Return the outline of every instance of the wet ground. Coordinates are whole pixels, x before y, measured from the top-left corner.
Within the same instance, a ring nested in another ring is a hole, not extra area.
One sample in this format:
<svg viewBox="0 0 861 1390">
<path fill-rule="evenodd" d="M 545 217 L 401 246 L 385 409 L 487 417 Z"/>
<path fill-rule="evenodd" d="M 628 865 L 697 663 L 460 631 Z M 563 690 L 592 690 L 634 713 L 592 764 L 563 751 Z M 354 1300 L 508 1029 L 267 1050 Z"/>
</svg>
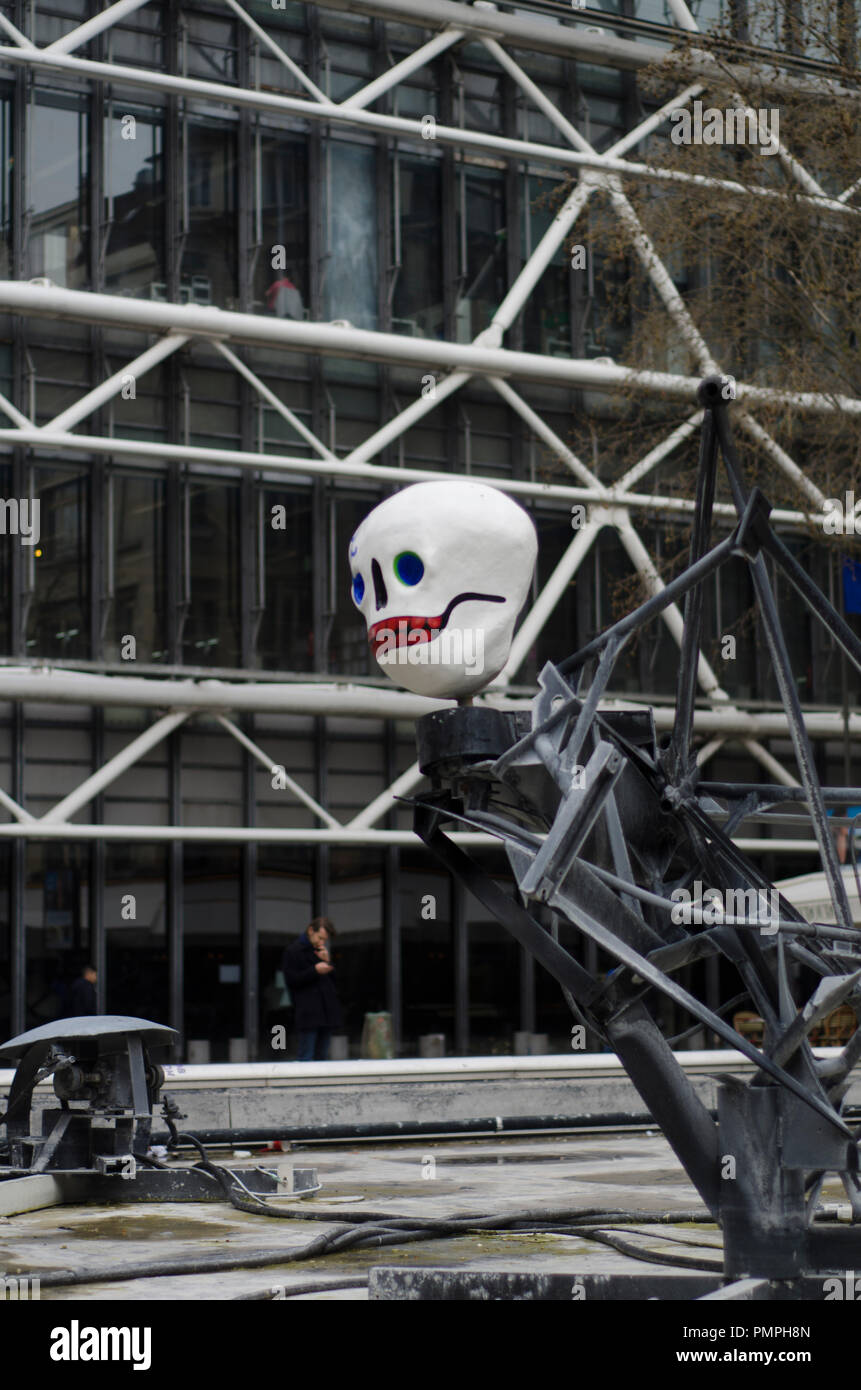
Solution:
<svg viewBox="0 0 861 1390">
<path fill-rule="evenodd" d="M 721 1237 L 664 1139 L 656 1132 L 572 1136 L 318 1146 L 237 1158 L 226 1150 L 213 1150 L 209 1157 L 239 1171 L 252 1167 L 316 1167 L 321 1189 L 301 1201 L 290 1195 L 270 1200 L 269 1205 L 289 1215 L 283 1220 L 239 1211 L 225 1201 L 147 1205 L 59 1206 L 0 1219 L 0 1270 L 7 1275 L 39 1275 L 42 1301 L 292 1299 L 366 1300 L 368 1271 L 381 1265 L 584 1275 L 604 1273 L 670 1273 L 672 1265 L 645 1262 L 602 1242 L 622 1242 L 642 1255 L 720 1267 Z M 361 1221 L 415 1218 L 438 1221 L 473 1218 L 462 1234 L 360 1250 L 346 1250 L 285 1263 L 316 1238 Z M 521 1212 L 532 1229 L 513 1231 L 479 1229 L 481 1218 L 508 1217 Z M 589 1212 L 592 1238 L 564 1229 L 576 1213 Z M 208 1265 L 256 1260 L 258 1268 L 208 1269 Z M 52 1287 L 52 1278 L 82 1280 Z M 823 1199 L 841 1200 L 837 1190 Z M 558 1230 L 535 1229 L 548 1223 Z"/>
</svg>

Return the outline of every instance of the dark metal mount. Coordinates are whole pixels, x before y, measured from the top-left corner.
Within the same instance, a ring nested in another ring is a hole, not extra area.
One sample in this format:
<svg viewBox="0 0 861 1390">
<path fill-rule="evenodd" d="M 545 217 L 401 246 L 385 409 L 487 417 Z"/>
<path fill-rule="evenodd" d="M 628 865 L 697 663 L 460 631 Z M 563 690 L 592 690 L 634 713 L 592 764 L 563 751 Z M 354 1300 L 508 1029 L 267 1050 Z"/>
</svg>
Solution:
<svg viewBox="0 0 861 1390">
<path fill-rule="evenodd" d="M 152 1114 L 164 1081 L 164 1070 L 149 1059 L 147 1047 L 173 1042 L 175 1031 L 145 1019 L 121 1016 L 70 1017 L 33 1029 L 0 1046 L 0 1057 L 18 1061 L 5 1113 L 0 1118 L 7 1135 L 0 1143 L 0 1181 L 14 1181 L 47 1174 L 58 1180 L 63 1202 L 131 1202 L 224 1200 L 224 1188 L 215 1176 L 201 1167 L 168 1167 L 150 1157 Z M 59 1107 L 41 1110 L 41 1135 L 31 1134 L 33 1095 L 37 1085 L 51 1076 Z M 259 1169 L 242 1173 L 245 1192 L 265 1194 L 278 1190 L 278 1175 Z M 176 1106 L 164 1095 L 164 1116 L 170 1128 L 179 1116 Z"/>
<path fill-rule="evenodd" d="M 839 1000 L 861 1005 L 861 933 L 853 923 L 825 807 L 852 791 L 820 786 L 764 556 L 770 558 L 861 673 L 861 643 L 777 538 L 769 522 L 770 505 L 756 488 L 748 488 L 733 444 L 721 377 L 700 384 L 703 419 L 696 504 L 687 568 L 661 591 L 561 663 L 544 667 L 530 717 L 467 706 L 436 712 L 417 723 L 419 762 L 433 789 L 415 808 L 415 831 L 448 868 L 558 980 L 573 1013 L 616 1052 L 724 1233 L 724 1279 L 760 1281 L 755 1297 L 809 1297 L 814 1274 L 861 1267 L 861 1181 L 857 1133 L 842 1114 L 849 1073 L 861 1053 L 861 1028 L 835 1060 L 816 1060 L 807 1038 L 812 1028 Z M 703 607 L 703 584 L 730 559 L 747 563 L 800 775 L 798 790 L 701 781 L 692 736 Z M 789 801 L 813 824 L 837 925 L 809 923 L 734 845 L 730 834 L 747 815 L 780 823 L 779 805 Z M 677 598 L 685 604 L 673 735 L 659 747 L 650 711 L 607 713 L 598 706 L 625 643 Z M 661 994 L 756 1065 L 753 1080 L 722 1079 L 717 1120 L 702 1106 L 655 1021 Z M 673 975 L 686 964 L 718 954 L 737 971 L 740 991 L 765 1022 L 764 1046 L 759 1051 Z M 462 823 L 491 832 L 504 843 L 522 901 L 511 899 L 444 831 Z M 555 939 L 540 921 L 547 908 L 601 948 L 603 965 L 594 975 Z M 732 534 L 715 545 L 710 542 L 719 452 L 739 520 Z M 819 1192 L 828 1173 L 840 1176 L 854 1220 L 840 1228 L 817 1218 Z M 680 889 L 692 894 L 697 881 L 719 900 L 720 913 L 686 917 L 675 910 Z"/>
</svg>

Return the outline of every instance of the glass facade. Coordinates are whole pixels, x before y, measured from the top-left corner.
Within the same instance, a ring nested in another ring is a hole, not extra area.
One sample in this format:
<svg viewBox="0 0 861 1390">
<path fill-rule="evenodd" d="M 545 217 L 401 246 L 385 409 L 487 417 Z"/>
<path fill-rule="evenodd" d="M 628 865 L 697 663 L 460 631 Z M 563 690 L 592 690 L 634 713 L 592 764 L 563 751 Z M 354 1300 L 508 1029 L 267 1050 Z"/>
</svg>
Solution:
<svg viewBox="0 0 861 1390">
<path fill-rule="evenodd" d="M 93 41 L 88 57 L 218 84 L 219 94 L 94 82 L 74 68 L 55 80 L 45 67 L 17 85 L 11 67 L 0 73 L 0 279 L 42 279 L 68 290 L 468 344 L 487 328 L 571 190 L 568 168 L 511 154 L 315 119 L 280 99 L 310 94 L 238 18 L 205 5 L 146 6 Z M 348 594 L 347 542 L 364 515 L 397 485 L 392 476 L 325 476 L 296 419 L 342 461 L 422 393 L 424 368 L 233 343 L 231 349 L 285 409 L 281 411 L 226 362 L 215 335 L 194 338 L 67 427 L 109 442 L 90 453 L 47 440 L 27 449 L 0 439 L 3 495 L 39 498 L 40 532 L 33 546 L 0 535 L 0 658 L 5 665 L 47 664 L 104 674 L 387 687 L 370 658 L 364 624 Z M 73 973 L 92 957 L 104 1007 L 165 1020 L 224 1059 L 239 1039 L 250 1057 L 272 1058 L 272 1028 L 291 1019 L 276 981 L 283 947 L 319 912 L 335 920 L 334 964 L 354 1054 L 366 1012 L 390 1010 L 401 1052 L 417 1054 L 424 1033 L 444 1033 L 449 1052 L 510 1052 L 515 1031 L 540 1032 L 565 1051 L 570 1020 L 554 983 L 419 848 L 147 839 L 150 827 L 317 829 L 321 818 L 210 716 L 175 732 L 74 813 L 80 821 L 133 826 L 134 840 L 0 842 L 0 1029 L 28 1028 L 64 1012 Z M 234 716 L 242 734 L 344 824 L 413 763 L 409 724 L 269 712 Z M 490 384 L 476 378 L 368 458 L 382 465 L 571 485 L 571 473 Z M 145 729 L 161 710 L 33 704 L 0 707 L 0 784 L 41 815 Z M 37 425 L 47 424 L 151 346 L 152 336 L 121 319 L 99 328 L 59 317 L 0 318 L 0 390 Z M 366 109 L 541 143 L 561 150 L 566 137 L 475 42 L 436 58 Z M 290 2 L 282 11 L 256 0 L 245 7 L 322 92 L 344 101 L 428 37 L 416 27 Z M 611 312 L 606 280 L 625 271 L 596 254 L 577 277 L 568 243 L 559 247 L 510 329 L 505 346 L 549 357 L 624 358 L 633 323 Z M 602 531 L 527 655 L 516 687 L 530 694 L 544 661 L 571 653 L 642 595 L 617 534 Z M 607 149 L 649 109 L 636 75 L 524 49 L 516 61 L 599 150 Z M 732 700 L 773 703 L 777 693 L 751 609 L 747 572 L 741 564 L 723 569 L 705 605 L 706 653 Z M 589 392 L 515 382 L 524 399 L 605 483 L 620 475 L 632 434 L 640 455 L 653 443 Z M 839 652 L 802 621 L 786 625 L 804 703 L 850 709 L 861 695 Z M 618 662 L 611 696 L 672 699 L 678 649 L 661 621 Z M 537 596 L 577 534 L 566 501 L 538 495 L 523 499 L 540 533 Z M 861 636 L 861 605 L 835 550 L 797 533 L 791 545 Z M 633 518 L 662 575 L 679 563 L 688 533 L 649 509 Z M 85 19 L 85 6 L 71 0 L 33 17 L 33 39 L 48 44 Z M 677 495 L 697 456 L 691 442 L 640 485 Z M 664 0 L 605 0 L 606 16 L 670 23 Z M 838 744 L 820 748 L 824 781 L 840 782 L 852 757 Z M 711 763 L 716 777 L 750 771 L 724 751 Z M 503 854 L 486 850 L 486 869 L 507 884 Z M 701 265 L 674 267 L 680 286 L 707 275 Z M 700 23 L 721 20 L 719 0 L 701 0 Z M 380 824 L 408 830 L 409 812 L 395 807 Z M 273 101 L 230 101 L 236 86 Z M 780 861 L 783 874 L 807 868 L 803 856 Z M 733 662 L 720 661 L 725 636 L 736 637 Z M 13 933 L 23 933 L 25 966 L 13 950 Z"/>
</svg>

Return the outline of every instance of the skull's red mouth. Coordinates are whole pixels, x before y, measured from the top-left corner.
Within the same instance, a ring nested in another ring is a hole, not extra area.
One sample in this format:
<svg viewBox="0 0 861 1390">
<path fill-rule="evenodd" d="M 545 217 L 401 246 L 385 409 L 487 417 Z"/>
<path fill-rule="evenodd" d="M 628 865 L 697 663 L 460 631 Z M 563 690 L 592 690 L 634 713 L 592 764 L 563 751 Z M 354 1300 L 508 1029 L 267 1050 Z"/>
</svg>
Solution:
<svg viewBox="0 0 861 1390">
<path fill-rule="evenodd" d="M 471 593 L 462 593 L 450 601 L 443 614 L 436 616 L 407 615 L 390 617 L 371 625 L 368 633 L 369 643 L 375 656 L 381 649 L 385 652 L 404 645 L 418 645 L 434 640 L 446 626 L 453 610 L 459 603 L 471 600 L 505 604 L 505 596 Z M 410 637 L 411 633 L 422 633 L 421 637 Z"/>
<path fill-rule="evenodd" d="M 387 650 L 409 644 L 414 645 L 432 640 L 443 628 L 443 617 L 400 616 L 388 618 L 372 625 L 369 631 L 369 642 L 375 655 L 382 647 Z M 410 642 L 410 633 L 423 633 L 421 638 L 413 638 Z"/>
</svg>

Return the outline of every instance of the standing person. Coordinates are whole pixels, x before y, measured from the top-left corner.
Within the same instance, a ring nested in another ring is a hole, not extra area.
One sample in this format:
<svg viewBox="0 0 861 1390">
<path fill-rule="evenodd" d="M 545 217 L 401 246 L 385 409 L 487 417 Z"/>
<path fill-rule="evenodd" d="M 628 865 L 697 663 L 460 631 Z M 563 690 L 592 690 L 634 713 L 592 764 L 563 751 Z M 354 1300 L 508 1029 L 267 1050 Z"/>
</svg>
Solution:
<svg viewBox="0 0 861 1390">
<path fill-rule="evenodd" d="M 97 974 L 95 967 L 91 964 L 85 964 L 79 977 L 73 982 L 70 993 L 70 1004 L 72 1017 L 98 1014 L 96 990 Z"/>
<path fill-rule="evenodd" d="M 328 942 L 335 936 L 334 926 L 328 918 L 316 917 L 300 938 L 285 949 L 282 968 L 294 1001 L 297 1036 L 297 1061 L 328 1060 L 331 1033 L 343 1027 L 342 1014 L 332 979 L 334 968 L 330 961 Z"/>
</svg>

